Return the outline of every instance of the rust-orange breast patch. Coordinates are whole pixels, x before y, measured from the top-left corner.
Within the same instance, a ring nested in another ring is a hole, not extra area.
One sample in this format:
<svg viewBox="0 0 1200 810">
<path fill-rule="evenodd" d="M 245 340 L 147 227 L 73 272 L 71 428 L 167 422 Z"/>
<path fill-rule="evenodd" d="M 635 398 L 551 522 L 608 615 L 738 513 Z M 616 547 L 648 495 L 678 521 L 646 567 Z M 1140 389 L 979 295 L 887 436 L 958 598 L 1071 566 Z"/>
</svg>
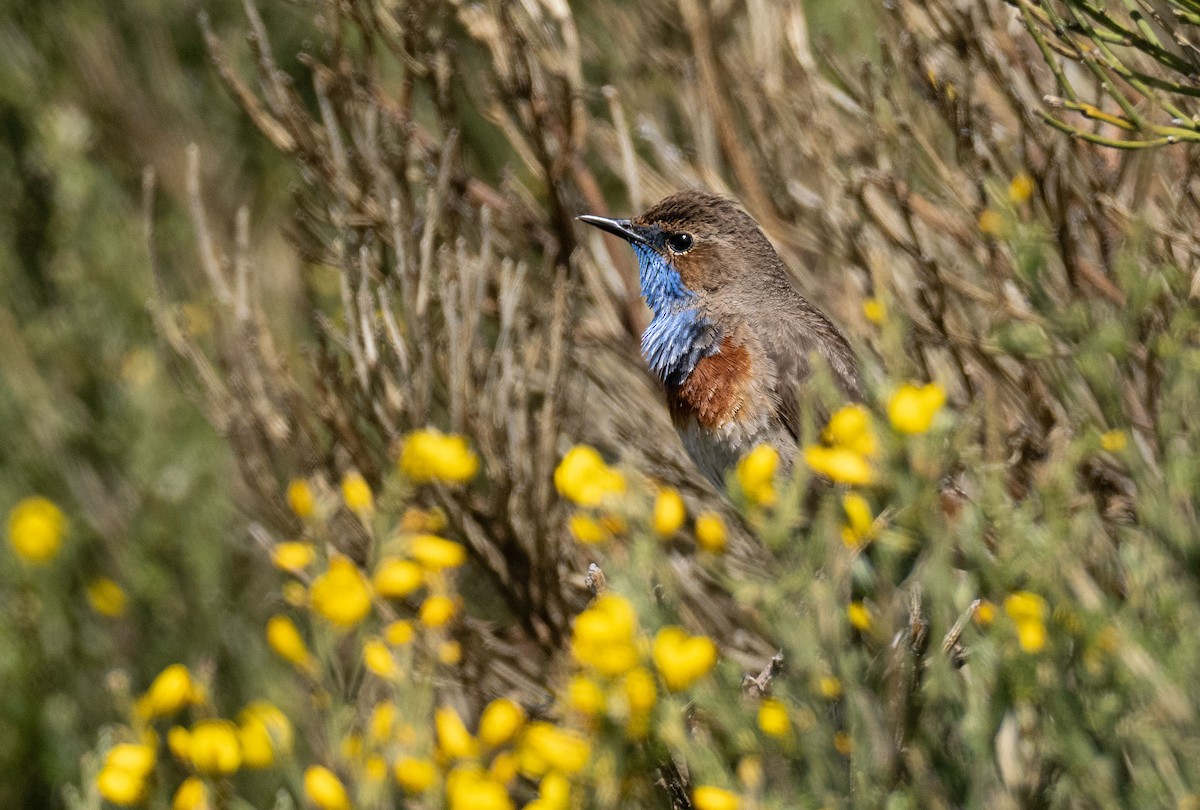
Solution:
<svg viewBox="0 0 1200 810">
<path fill-rule="evenodd" d="M 750 373 L 750 356 L 745 347 L 726 337 L 717 353 L 701 359 L 683 384 L 668 392 L 668 404 L 675 419 L 694 417 L 702 427 L 713 429 L 737 418 L 745 403 Z"/>
</svg>

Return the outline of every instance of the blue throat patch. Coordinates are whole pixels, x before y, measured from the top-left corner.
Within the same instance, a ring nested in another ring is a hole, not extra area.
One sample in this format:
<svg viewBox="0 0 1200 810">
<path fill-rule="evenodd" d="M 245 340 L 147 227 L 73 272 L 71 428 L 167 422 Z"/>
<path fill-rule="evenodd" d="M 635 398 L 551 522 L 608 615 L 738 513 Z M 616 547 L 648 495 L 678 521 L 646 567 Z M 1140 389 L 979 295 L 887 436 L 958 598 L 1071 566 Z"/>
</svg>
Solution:
<svg viewBox="0 0 1200 810">
<path fill-rule="evenodd" d="M 633 244 L 639 263 L 641 292 L 655 317 L 642 335 L 641 350 L 648 367 L 668 386 L 677 387 L 683 384 L 702 358 L 717 353 L 720 344 L 715 329 L 699 310 L 696 294 L 685 286 L 677 270 L 659 253 L 647 245 Z"/>
</svg>

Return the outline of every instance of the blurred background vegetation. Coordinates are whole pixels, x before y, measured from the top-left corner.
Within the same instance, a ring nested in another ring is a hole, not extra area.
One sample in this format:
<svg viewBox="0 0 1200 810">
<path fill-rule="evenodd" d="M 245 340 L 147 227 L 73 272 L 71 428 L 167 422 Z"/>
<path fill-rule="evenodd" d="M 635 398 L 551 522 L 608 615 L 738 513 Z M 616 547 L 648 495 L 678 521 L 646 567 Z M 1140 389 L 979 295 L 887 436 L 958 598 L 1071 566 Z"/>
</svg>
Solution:
<svg viewBox="0 0 1200 810">
<path fill-rule="evenodd" d="M 1112 12 L 1075 2 L 839 4 L 835 2 L 463 2 L 205 3 L 207 43 L 194 5 L 128 1 L 104 5 L 9 3 L 0 19 L 0 395 L 0 510 L 41 494 L 65 510 L 69 538 L 52 566 L 27 566 L 6 546 L 0 585 L 0 807 L 60 807 L 103 730 L 126 721 L 129 703 L 169 663 L 184 662 L 228 709 L 267 696 L 305 726 L 303 697 L 263 642 L 263 625 L 284 601 L 264 546 L 308 536 L 370 568 L 384 532 L 338 507 L 317 531 L 287 507 L 286 484 L 303 478 L 327 501 L 349 473 L 361 473 L 397 527 L 405 507 L 436 508 L 471 556 L 462 662 L 445 662 L 439 695 L 469 717 L 501 693 L 551 717 L 574 615 L 588 604 L 587 564 L 598 561 L 651 629 L 666 615 L 716 639 L 729 671 L 703 698 L 714 716 L 665 726 L 640 773 L 652 773 L 671 749 L 703 778 L 739 787 L 750 805 L 1041 806 L 1192 806 L 1200 783 L 1195 621 L 1200 615 L 1196 480 L 1198 208 L 1192 4 L 1131 2 Z M 698 184 L 736 197 L 763 225 L 806 293 L 850 332 L 879 403 L 902 380 L 938 381 L 957 415 L 924 444 L 892 447 L 870 504 L 895 530 L 879 552 L 846 557 L 834 498 L 815 516 L 729 505 L 690 469 L 636 352 L 644 317 L 631 256 L 572 225 L 576 213 L 631 214 L 671 191 Z M 647 502 L 623 506 L 630 534 L 605 554 L 575 542 L 566 527 L 572 513 L 549 482 L 573 442 L 591 443 L 633 475 L 680 491 L 690 514 L 717 509 L 733 536 L 721 563 L 651 541 Z M 428 424 L 467 435 L 483 460 L 482 482 L 470 488 L 396 489 L 395 460 L 404 435 Z M 1049 651 L 1038 658 L 1009 638 L 963 638 L 972 663 L 959 671 L 954 628 L 975 602 L 1030 591 L 1049 601 Z M 737 676 L 759 673 L 780 647 L 792 670 L 775 687 L 808 727 L 802 752 L 751 746 Z M 846 602 L 872 605 L 876 629 L 864 635 L 844 625 Z M 255 775 L 236 789 L 258 807 L 270 802 L 278 781 Z M 620 801 L 688 806 L 644 781 Z M 297 755 L 334 762 L 334 743 L 313 731 Z M 100 577 L 118 582 L 128 600 L 119 610 L 90 591 Z M 750 750 L 766 762 L 767 788 L 740 770 Z"/>
</svg>

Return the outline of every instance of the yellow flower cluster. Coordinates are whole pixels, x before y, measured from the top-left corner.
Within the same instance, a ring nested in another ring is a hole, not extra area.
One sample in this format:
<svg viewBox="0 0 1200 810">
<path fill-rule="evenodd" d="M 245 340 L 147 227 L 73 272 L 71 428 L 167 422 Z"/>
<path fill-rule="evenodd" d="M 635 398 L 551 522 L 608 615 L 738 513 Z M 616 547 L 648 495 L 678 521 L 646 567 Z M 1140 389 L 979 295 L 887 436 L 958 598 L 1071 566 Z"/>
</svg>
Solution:
<svg viewBox="0 0 1200 810">
<path fill-rule="evenodd" d="M 822 433 L 822 444 L 809 446 L 804 449 L 804 459 L 811 470 L 839 483 L 861 486 L 871 484 L 874 479 L 874 471 L 870 461 L 878 454 L 878 442 L 871 417 L 866 408 L 859 404 L 851 404 L 843 407 L 833 414 Z"/>
<path fill-rule="evenodd" d="M 102 767 L 96 779 L 96 787 L 102 797 L 113 804 L 120 806 L 131 806 L 139 804 L 144 800 L 147 790 L 147 781 L 154 769 L 156 762 L 156 753 L 152 746 L 140 743 L 121 743 L 114 746 L 106 753 Z"/>
<path fill-rule="evenodd" d="M 1030 654 L 1040 652 L 1045 646 L 1047 635 L 1046 623 L 1047 607 L 1045 600 L 1039 595 L 1026 591 L 1017 591 L 1007 597 L 1004 602 L 1005 612 L 1016 625 L 1018 642 L 1023 651 Z"/>
<path fill-rule="evenodd" d="M 271 703 L 257 702 L 249 705 L 239 714 L 238 723 L 209 716 L 196 722 L 190 729 L 181 725 L 171 727 L 166 735 L 167 747 L 175 758 L 198 776 L 211 779 L 229 776 L 243 768 L 266 768 L 275 764 L 279 755 L 290 753 L 293 737 L 292 725 L 286 716 Z M 148 724 L 177 715 L 189 706 L 207 703 L 205 690 L 184 665 L 174 663 L 161 671 L 134 704 L 132 728 L 126 733 L 140 737 L 144 742 L 119 744 L 109 750 L 96 780 L 97 791 L 109 802 L 122 806 L 138 805 L 146 801 L 150 777 L 156 767 L 159 736 Z M 211 810 L 210 793 L 204 780 L 191 775 L 176 790 L 172 803 L 173 810 Z M 212 709 L 206 705 L 204 711 L 207 715 Z"/>
<path fill-rule="evenodd" d="M 944 389 L 935 382 L 922 386 L 907 384 L 903 385 L 892 394 L 887 404 L 887 411 L 889 420 L 896 431 L 906 434 L 923 434 L 929 430 L 935 417 L 945 403 L 946 397 Z"/>
<path fill-rule="evenodd" d="M 446 435 L 434 429 L 417 430 L 408 435 L 403 444 L 400 455 L 400 468 L 409 479 L 418 484 L 437 482 L 451 484 L 465 483 L 475 477 L 479 468 L 479 459 L 469 446 L 465 438 L 458 435 Z"/>
<path fill-rule="evenodd" d="M 61 510 L 51 500 L 38 496 L 23 498 L 11 510 L 8 516 L 8 535 L 10 546 L 19 558 L 25 562 L 37 565 L 46 563 L 57 555 L 67 528 L 67 521 Z"/>
<path fill-rule="evenodd" d="M 566 454 L 554 472 L 554 482 L 558 493 L 577 505 L 590 508 L 599 506 L 611 497 L 624 494 L 626 487 L 625 479 L 621 473 L 609 467 L 595 449 L 585 445 L 575 445 Z"/>
<path fill-rule="evenodd" d="M 603 715 L 624 729 L 629 738 L 642 739 L 650 730 L 652 714 L 658 703 L 658 688 L 654 674 L 643 660 L 644 640 L 640 633 L 636 613 L 627 599 L 608 591 L 576 617 L 571 642 L 572 655 L 581 669 L 569 682 L 565 691 L 566 707 L 592 724 Z M 691 636 L 681 628 L 671 626 L 659 631 L 650 647 L 650 658 L 666 688 L 675 691 L 686 689 L 711 671 L 717 660 L 716 646 L 704 636 Z"/>
<path fill-rule="evenodd" d="M 588 669 L 607 677 L 616 677 L 633 669 L 639 663 L 639 654 L 636 646 L 637 618 L 632 606 L 625 598 L 610 592 L 601 595 L 591 606 L 576 617 L 572 637 L 572 655 L 579 664 Z"/>
<path fill-rule="evenodd" d="M 450 706 L 441 706 L 434 711 L 435 752 L 432 760 L 405 753 L 397 758 L 392 770 L 397 784 L 409 795 L 425 794 L 443 779 L 446 805 L 450 810 L 512 810 L 515 806 L 507 790 L 519 774 L 533 781 L 540 781 L 538 799 L 524 807 L 528 810 L 566 810 L 570 805 L 570 777 L 582 771 L 591 760 L 590 742 L 576 732 L 544 722 L 528 723 L 524 709 L 509 699 L 500 697 L 488 704 L 480 715 L 477 731 L 473 736 L 458 712 Z"/>
</svg>

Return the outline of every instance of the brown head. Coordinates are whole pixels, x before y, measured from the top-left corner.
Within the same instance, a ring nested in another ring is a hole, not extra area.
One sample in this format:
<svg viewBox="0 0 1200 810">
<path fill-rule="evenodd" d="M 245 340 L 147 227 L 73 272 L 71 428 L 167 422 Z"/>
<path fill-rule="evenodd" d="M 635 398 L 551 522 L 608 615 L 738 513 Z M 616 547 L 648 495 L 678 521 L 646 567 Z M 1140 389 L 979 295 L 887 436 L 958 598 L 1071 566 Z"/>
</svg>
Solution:
<svg viewBox="0 0 1200 810">
<path fill-rule="evenodd" d="M 735 305 L 748 304 L 754 299 L 772 299 L 792 288 L 786 269 L 757 223 L 733 202 L 723 197 L 699 190 L 687 190 L 669 196 L 632 220 L 617 220 L 591 216 L 579 217 L 584 221 L 629 241 L 637 252 L 641 267 L 642 294 L 657 314 L 676 290 L 673 277 L 707 309 L 720 311 L 723 297 L 732 297 Z"/>
</svg>

